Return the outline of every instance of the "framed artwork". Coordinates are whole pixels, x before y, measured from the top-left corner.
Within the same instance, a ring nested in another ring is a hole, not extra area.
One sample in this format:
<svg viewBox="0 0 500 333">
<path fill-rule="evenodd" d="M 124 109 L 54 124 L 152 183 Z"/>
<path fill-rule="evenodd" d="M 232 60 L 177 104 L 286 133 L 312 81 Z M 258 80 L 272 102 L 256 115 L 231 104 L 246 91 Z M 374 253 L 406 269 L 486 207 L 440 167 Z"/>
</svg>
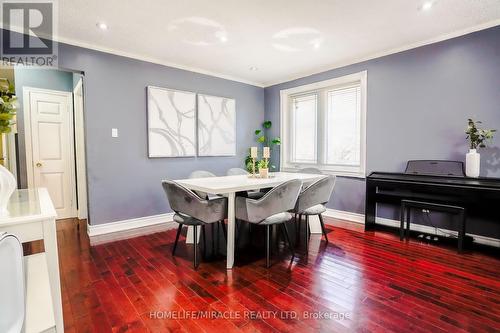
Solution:
<svg viewBox="0 0 500 333">
<path fill-rule="evenodd" d="M 147 90 L 148 132 L 148 151 L 149 157 L 180 157 L 195 156 L 196 152 L 196 93 L 149 86 L 148 85 Z"/>
<path fill-rule="evenodd" d="M 236 115 L 235 100 L 229 98 L 213 96 L 198 94 L 198 156 L 232 156 L 236 155 Z"/>
</svg>

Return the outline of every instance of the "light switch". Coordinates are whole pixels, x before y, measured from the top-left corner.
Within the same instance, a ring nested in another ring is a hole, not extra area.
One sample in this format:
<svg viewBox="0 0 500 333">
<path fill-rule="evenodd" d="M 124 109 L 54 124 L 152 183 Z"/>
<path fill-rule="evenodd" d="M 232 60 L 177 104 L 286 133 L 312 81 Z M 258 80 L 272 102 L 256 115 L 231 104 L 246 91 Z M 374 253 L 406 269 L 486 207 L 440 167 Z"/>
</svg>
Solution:
<svg viewBox="0 0 500 333">
<path fill-rule="evenodd" d="M 116 128 L 112 128 L 112 136 L 113 138 L 117 138 L 118 136 L 118 129 Z"/>
</svg>

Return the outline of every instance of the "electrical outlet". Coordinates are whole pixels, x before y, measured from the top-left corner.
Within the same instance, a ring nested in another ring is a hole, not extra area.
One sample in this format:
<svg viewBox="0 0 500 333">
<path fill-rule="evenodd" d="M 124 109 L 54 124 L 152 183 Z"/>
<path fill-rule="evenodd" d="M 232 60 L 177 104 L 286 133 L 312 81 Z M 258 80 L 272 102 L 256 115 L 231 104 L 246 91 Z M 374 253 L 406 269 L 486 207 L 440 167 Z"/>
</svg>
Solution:
<svg viewBox="0 0 500 333">
<path fill-rule="evenodd" d="M 111 135 L 113 138 L 117 138 L 118 136 L 118 129 L 116 128 L 112 128 L 112 133 Z"/>
</svg>

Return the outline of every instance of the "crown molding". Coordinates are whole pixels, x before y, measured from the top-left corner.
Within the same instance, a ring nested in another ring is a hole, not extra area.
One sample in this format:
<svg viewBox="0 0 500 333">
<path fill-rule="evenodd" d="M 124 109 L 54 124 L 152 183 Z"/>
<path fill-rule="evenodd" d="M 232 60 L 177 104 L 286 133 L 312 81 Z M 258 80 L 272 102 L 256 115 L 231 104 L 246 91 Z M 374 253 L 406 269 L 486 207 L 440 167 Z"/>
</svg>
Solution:
<svg viewBox="0 0 500 333">
<path fill-rule="evenodd" d="M 367 56 L 360 57 L 319 67 L 314 70 L 305 71 L 293 74 L 285 79 L 281 79 L 277 81 L 269 81 L 263 83 L 264 87 L 269 87 L 280 84 L 285 83 L 306 77 L 322 73 L 328 71 L 371 60 L 398 53 L 447 40 L 490 28 L 500 25 L 500 19 L 490 21 L 482 24 L 448 33 L 431 39 L 410 44 L 404 46 L 383 51 Z"/>
<path fill-rule="evenodd" d="M 219 73 L 210 71 L 195 67 L 178 64 L 173 62 L 169 62 L 161 59 L 136 53 L 131 53 L 111 48 L 102 47 L 72 39 L 61 37 L 55 37 L 54 40 L 61 43 L 97 51 L 115 55 L 156 64 L 178 69 L 192 72 L 241 83 L 263 88 L 265 86 L 260 82 L 256 82 L 229 75 Z"/>
<path fill-rule="evenodd" d="M 192 72 L 241 83 L 263 88 L 265 86 L 260 82 L 256 82 L 229 75 L 219 73 L 210 71 L 195 67 L 183 65 L 171 62 L 137 53 L 132 53 L 110 48 L 100 46 L 73 39 L 63 37 L 57 35 L 52 36 L 52 40 L 56 42 L 100 52 L 151 63 L 173 68 Z M 11 26 L 10 31 L 16 32 L 22 34 L 24 33 L 24 28 L 17 26 Z M 37 37 L 30 31 L 29 36 Z M 42 38 L 51 39 L 49 36 L 41 36 Z"/>
<path fill-rule="evenodd" d="M 375 53 L 369 56 L 360 57 L 319 67 L 312 70 L 304 71 L 293 74 L 285 78 L 274 81 L 262 82 L 251 81 L 242 78 L 210 71 L 195 67 L 183 65 L 171 62 L 137 53 L 132 53 L 110 48 L 103 47 L 77 40 L 58 36 L 54 36 L 53 40 L 62 43 L 124 57 L 156 64 L 219 78 L 263 88 L 269 87 L 332 70 L 351 65 L 398 53 L 447 40 L 490 28 L 500 25 L 500 19 L 499 19 L 438 36 L 430 39 Z M 13 27 L 12 31 L 23 33 L 23 30 L 17 27 Z"/>
</svg>

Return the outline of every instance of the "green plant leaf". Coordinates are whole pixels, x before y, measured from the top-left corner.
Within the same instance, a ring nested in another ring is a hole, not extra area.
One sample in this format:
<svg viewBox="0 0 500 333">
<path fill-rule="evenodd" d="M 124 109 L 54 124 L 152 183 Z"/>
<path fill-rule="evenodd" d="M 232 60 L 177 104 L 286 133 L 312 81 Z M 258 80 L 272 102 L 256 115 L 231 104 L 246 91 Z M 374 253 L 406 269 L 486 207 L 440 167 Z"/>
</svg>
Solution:
<svg viewBox="0 0 500 333">
<path fill-rule="evenodd" d="M 261 136 L 256 140 L 260 143 L 264 143 L 266 140 L 265 136 Z"/>
<path fill-rule="evenodd" d="M 255 131 L 255 135 L 259 135 L 262 131 L 263 130 L 258 129 L 256 130 Z"/>
<path fill-rule="evenodd" d="M 0 113 L 0 119 L 3 120 L 9 120 L 13 119 L 14 115 L 15 114 L 5 113 Z"/>
<path fill-rule="evenodd" d="M 281 143 L 281 139 L 278 137 L 274 138 L 271 142 L 273 143 L 271 144 L 280 145 Z"/>
<path fill-rule="evenodd" d="M 246 168 L 249 173 L 253 172 L 252 171 L 252 167 L 253 169 L 252 164 L 252 162 L 248 162 L 247 164 L 246 162 Z"/>
<path fill-rule="evenodd" d="M 262 125 L 263 127 L 267 129 L 271 128 L 272 124 L 272 122 L 270 121 L 265 121 Z"/>
</svg>

